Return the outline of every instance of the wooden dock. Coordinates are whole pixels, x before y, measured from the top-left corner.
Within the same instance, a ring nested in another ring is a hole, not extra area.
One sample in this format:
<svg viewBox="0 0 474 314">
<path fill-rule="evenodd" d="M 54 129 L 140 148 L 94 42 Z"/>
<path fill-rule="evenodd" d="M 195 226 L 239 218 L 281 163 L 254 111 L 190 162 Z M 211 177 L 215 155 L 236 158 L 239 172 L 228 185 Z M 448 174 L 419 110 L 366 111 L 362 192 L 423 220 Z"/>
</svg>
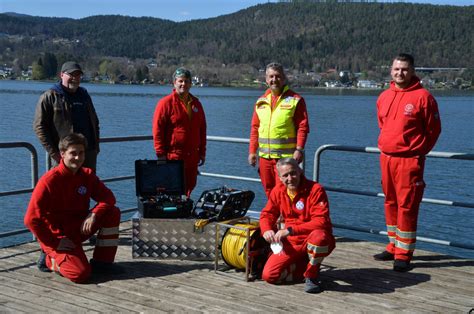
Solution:
<svg viewBox="0 0 474 314">
<path fill-rule="evenodd" d="M 262 281 L 246 282 L 240 274 L 229 276 L 215 273 L 213 262 L 201 262 L 143 259 L 131 259 L 131 223 L 123 223 L 121 227 L 120 245 L 116 261 L 127 271 L 123 274 L 114 276 L 95 275 L 89 284 L 74 284 L 55 274 L 38 272 L 35 262 L 39 254 L 38 244 L 33 243 L 0 249 L 0 313 L 37 312 L 144 312 L 148 313 L 165 312 L 294 312 L 305 313 L 320 312 L 339 313 L 343 312 L 360 313 L 404 312 L 415 313 L 472 313 L 474 306 L 474 260 L 461 259 L 418 250 L 412 262 L 414 269 L 406 273 L 393 272 L 391 262 L 377 262 L 372 259 L 372 255 L 383 250 L 383 244 L 342 238 L 338 238 L 336 250 L 323 262 L 322 278 L 325 290 L 319 294 L 312 295 L 303 292 L 304 283 L 279 286 L 270 285 Z M 90 255 L 91 247 L 86 246 Z"/>
</svg>

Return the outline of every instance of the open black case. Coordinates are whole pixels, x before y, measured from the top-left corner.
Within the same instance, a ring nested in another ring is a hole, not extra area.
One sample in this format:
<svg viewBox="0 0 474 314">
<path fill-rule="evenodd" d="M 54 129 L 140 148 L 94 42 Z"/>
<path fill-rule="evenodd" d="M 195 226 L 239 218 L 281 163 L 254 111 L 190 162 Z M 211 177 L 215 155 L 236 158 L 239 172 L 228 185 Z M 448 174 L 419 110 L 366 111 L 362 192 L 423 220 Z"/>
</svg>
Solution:
<svg viewBox="0 0 474 314">
<path fill-rule="evenodd" d="M 245 216 L 251 204 L 255 197 L 254 191 L 234 189 L 226 186 L 220 188 L 203 191 L 196 204 L 193 210 L 193 217 L 204 219 L 209 219 L 212 221 L 222 221 L 239 218 Z"/>
<path fill-rule="evenodd" d="M 185 197 L 184 162 L 179 160 L 135 160 L 136 191 L 138 208 L 141 218 L 190 218 L 193 207 L 193 201 Z"/>
</svg>

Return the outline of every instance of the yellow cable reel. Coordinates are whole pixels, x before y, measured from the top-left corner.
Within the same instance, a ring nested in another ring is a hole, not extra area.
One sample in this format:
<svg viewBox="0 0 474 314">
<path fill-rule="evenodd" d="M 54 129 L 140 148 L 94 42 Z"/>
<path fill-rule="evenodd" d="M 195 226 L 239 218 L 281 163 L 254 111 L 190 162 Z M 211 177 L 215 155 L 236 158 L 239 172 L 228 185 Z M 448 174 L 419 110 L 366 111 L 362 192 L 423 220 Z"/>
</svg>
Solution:
<svg viewBox="0 0 474 314">
<path fill-rule="evenodd" d="M 247 259 L 246 259 L 249 252 L 246 251 L 247 245 L 247 228 L 249 230 L 250 250 L 254 244 L 256 236 L 260 236 L 259 222 L 253 222 L 248 224 L 236 224 L 235 226 L 241 227 L 246 229 L 246 230 L 235 228 L 229 228 L 224 235 L 221 246 L 221 250 L 223 259 L 227 264 L 236 268 L 237 269 L 245 269 L 246 267 Z"/>
</svg>

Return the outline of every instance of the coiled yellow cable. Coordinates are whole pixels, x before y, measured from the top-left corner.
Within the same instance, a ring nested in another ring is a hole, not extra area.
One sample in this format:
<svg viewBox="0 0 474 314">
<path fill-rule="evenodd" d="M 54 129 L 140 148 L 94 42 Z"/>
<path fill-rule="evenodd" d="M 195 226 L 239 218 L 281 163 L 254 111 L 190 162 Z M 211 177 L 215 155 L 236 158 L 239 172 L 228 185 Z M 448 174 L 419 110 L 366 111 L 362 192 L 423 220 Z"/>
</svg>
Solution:
<svg viewBox="0 0 474 314">
<path fill-rule="evenodd" d="M 195 228 L 197 229 L 201 229 L 206 225 L 209 223 L 209 219 L 197 219 L 195 222 Z"/>
<path fill-rule="evenodd" d="M 223 238 L 221 248 L 222 256 L 224 260 L 227 264 L 236 268 L 237 269 L 246 269 L 246 257 L 249 252 L 246 252 L 247 237 L 246 236 L 247 234 L 246 230 L 236 229 L 238 228 L 229 228 L 225 234 Z M 252 239 L 253 234 L 258 231 L 259 226 L 258 222 L 247 224 L 236 224 L 236 226 L 242 227 L 250 230 L 250 239 Z"/>
</svg>

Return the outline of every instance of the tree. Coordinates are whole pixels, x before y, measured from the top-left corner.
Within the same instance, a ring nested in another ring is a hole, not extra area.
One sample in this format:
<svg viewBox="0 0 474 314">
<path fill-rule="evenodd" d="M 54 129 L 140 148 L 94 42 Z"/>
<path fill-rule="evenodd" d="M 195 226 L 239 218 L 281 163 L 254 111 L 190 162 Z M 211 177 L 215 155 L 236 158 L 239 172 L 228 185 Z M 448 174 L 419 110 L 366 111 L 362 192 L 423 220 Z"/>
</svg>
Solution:
<svg viewBox="0 0 474 314">
<path fill-rule="evenodd" d="M 52 78 L 56 76 L 58 72 L 57 73 L 58 67 L 58 63 L 56 57 L 53 53 L 48 53 L 48 52 L 44 54 L 43 61 L 43 66 L 45 74 L 47 78 Z"/>
<path fill-rule="evenodd" d="M 141 68 L 139 66 L 136 70 L 135 76 L 135 80 L 139 82 L 143 81 L 145 77 L 143 73 Z"/>
<path fill-rule="evenodd" d="M 219 17 L 178 23 L 159 19 L 118 16 L 97 16 L 75 21 L 37 17 L 13 17 L 0 14 L 0 30 L 9 36 L 0 36 L 0 64 L 8 64 L 17 59 L 25 66 L 33 63 L 43 51 L 54 51 L 59 64 L 68 60 L 82 61 L 92 72 L 98 71 L 103 75 L 113 76 L 116 69 L 112 64 L 123 58 L 129 60 L 128 66 L 120 65 L 120 73 L 135 77 L 138 66 L 149 64 L 153 57 L 157 64 L 150 66 L 149 77 L 157 81 L 169 80 L 173 68 L 183 65 L 208 68 L 211 75 L 217 74 L 216 82 L 223 75 L 227 76 L 223 81 L 238 80 L 241 75 L 239 69 L 249 66 L 259 69 L 271 61 L 278 61 L 291 70 L 325 72 L 330 68 L 369 73 L 391 62 L 392 54 L 402 51 L 413 54 L 418 66 L 437 67 L 474 68 L 474 55 L 472 51 L 472 37 L 474 6 L 447 6 L 417 5 L 386 2 L 382 5 L 375 0 L 287 0 L 294 3 L 271 3 L 249 8 L 237 13 Z M 238 70 L 233 73 L 226 73 L 219 68 L 222 63 Z M 44 67 L 47 71 L 47 55 L 43 54 Z M 472 79 L 472 72 L 467 72 L 465 79 Z M 407 28 L 416 32 L 405 32 Z M 145 75 L 144 68 L 140 71 Z"/>
<path fill-rule="evenodd" d="M 37 62 L 34 63 L 32 67 L 32 79 L 35 80 L 42 80 L 46 78 L 46 74 L 43 66 L 43 62 L 41 57 L 40 57 Z"/>
<path fill-rule="evenodd" d="M 100 62 L 99 67 L 99 74 L 104 76 L 108 74 L 108 68 L 110 61 L 108 60 L 104 60 Z"/>
</svg>

